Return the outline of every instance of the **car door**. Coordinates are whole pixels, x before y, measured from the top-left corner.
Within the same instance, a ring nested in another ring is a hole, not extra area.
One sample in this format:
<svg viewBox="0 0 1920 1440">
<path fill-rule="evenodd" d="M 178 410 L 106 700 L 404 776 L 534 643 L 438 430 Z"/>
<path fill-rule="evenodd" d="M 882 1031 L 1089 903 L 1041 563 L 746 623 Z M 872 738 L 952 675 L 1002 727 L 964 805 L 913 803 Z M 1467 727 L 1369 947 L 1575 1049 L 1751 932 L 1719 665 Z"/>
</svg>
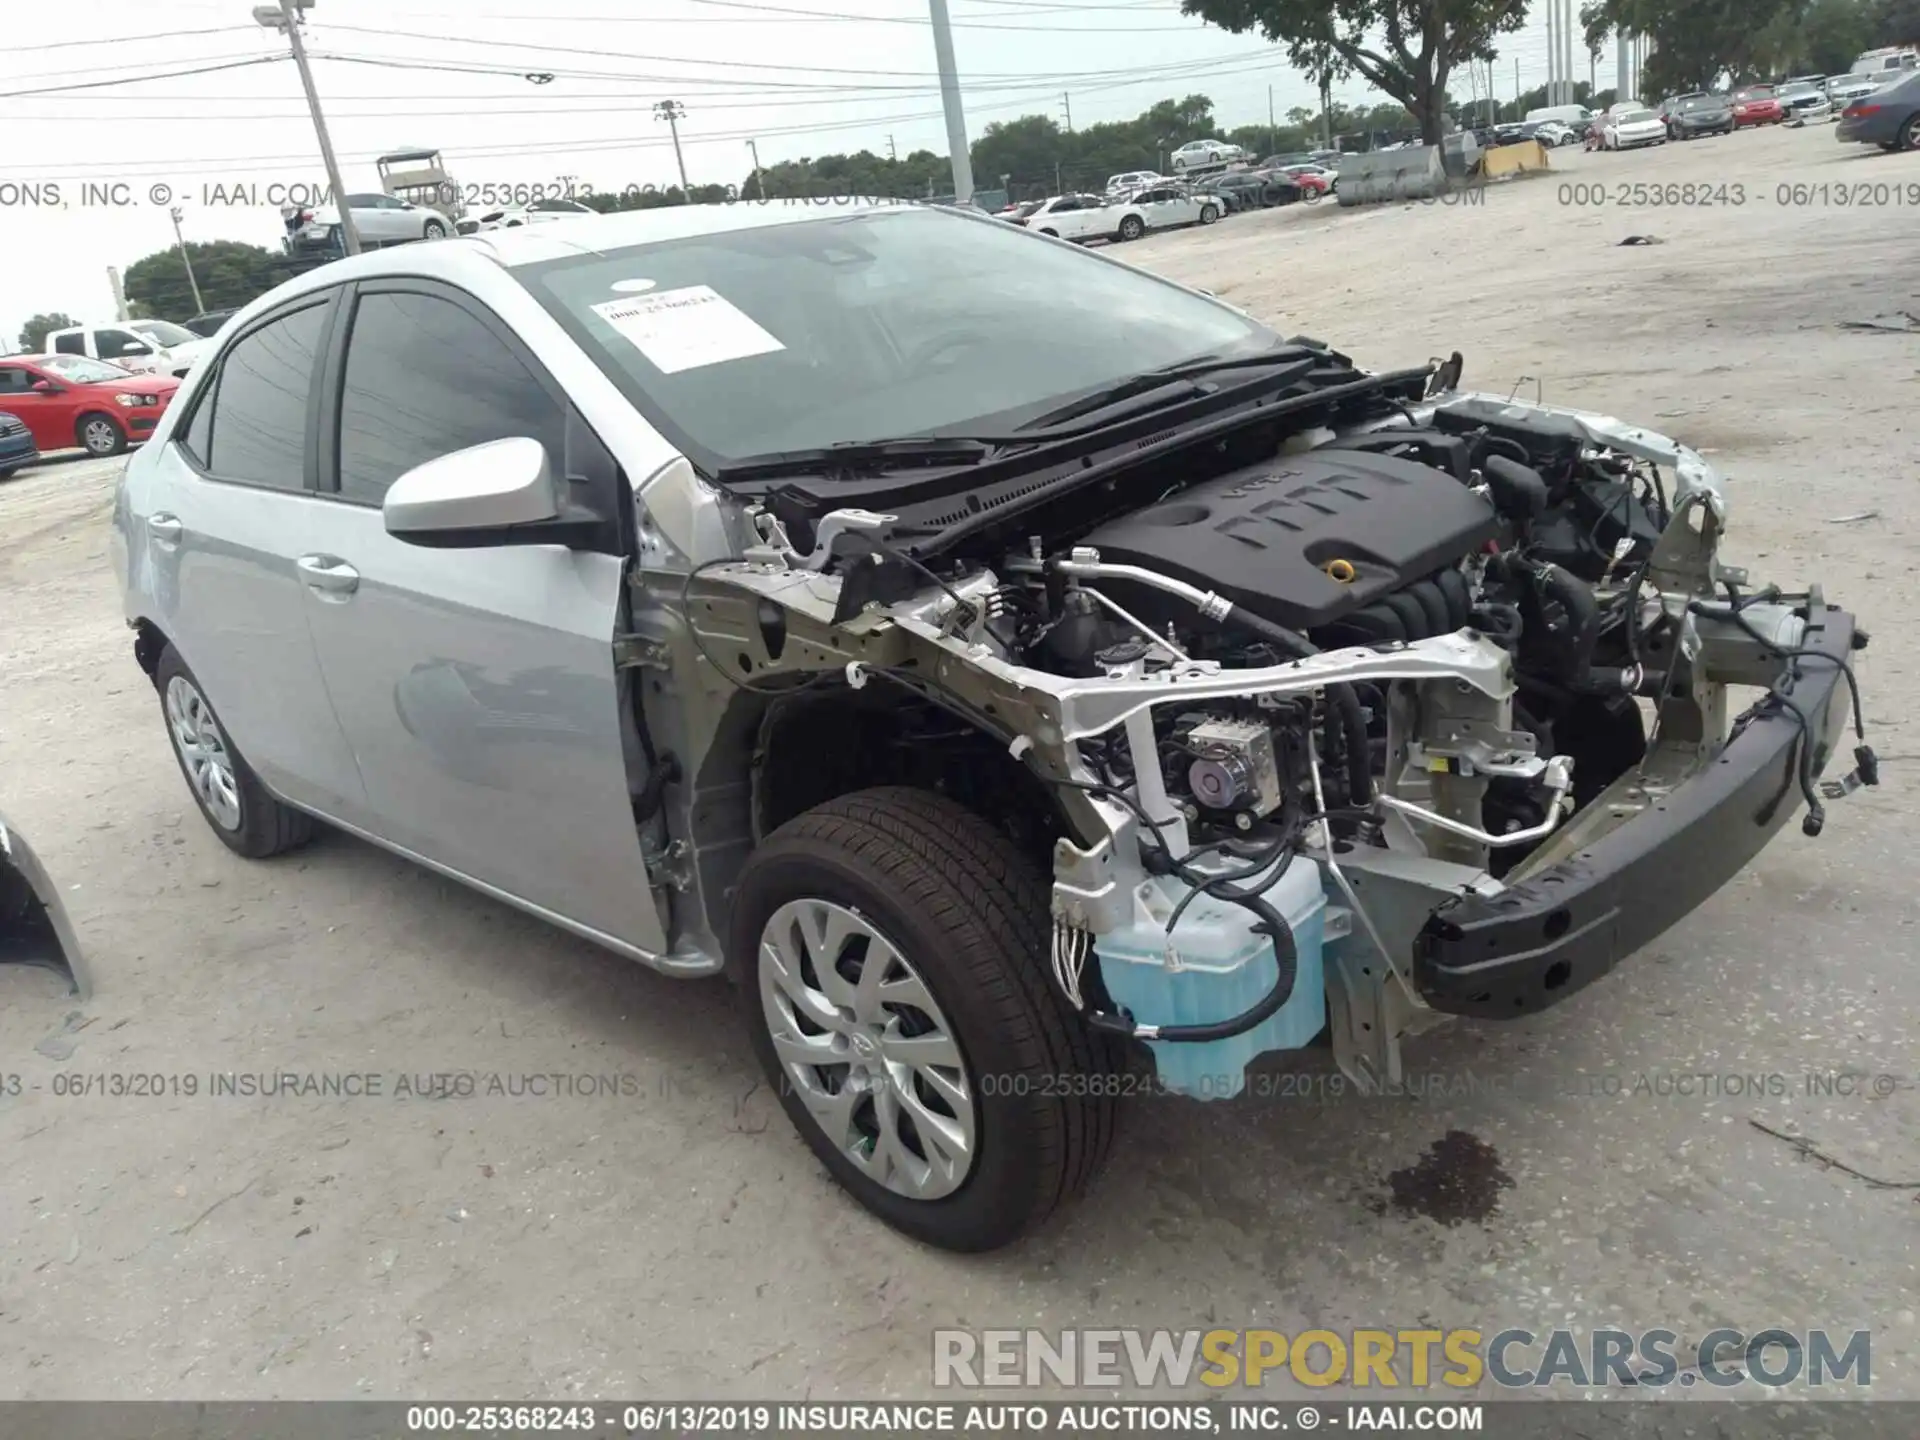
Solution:
<svg viewBox="0 0 1920 1440">
<path fill-rule="evenodd" d="M 362 241 L 383 244 L 401 238 L 396 222 L 400 215 L 396 202 L 384 194 L 362 193 L 345 196 L 345 200 L 353 222 Z"/>
<path fill-rule="evenodd" d="M 564 922 L 653 954 L 666 948 L 639 847 L 621 718 L 624 690 L 612 656 L 626 573 L 624 556 L 543 544 L 431 549 L 389 535 L 380 508 L 389 484 L 416 465 L 490 440 L 529 435 L 545 444 L 555 472 L 601 493 L 606 514 L 620 506 L 618 468 L 529 350 L 476 298 L 432 281 L 396 278 L 361 283 L 328 380 L 325 479 L 332 495 L 304 539 L 308 611 L 331 701 L 349 737 L 372 802 L 365 828 L 378 838 Z"/>
<path fill-rule="evenodd" d="M 98 327 L 89 332 L 89 341 L 94 357 L 139 373 L 154 373 L 160 368 L 156 346 L 130 329 L 114 327 Z"/>
<path fill-rule="evenodd" d="M 37 447 L 43 451 L 70 449 L 77 443 L 73 426 L 71 391 L 64 380 L 42 368 L 19 362 L 0 363 L 0 410 L 14 415 L 25 423 Z M 42 380 L 59 388 L 53 393 L 36 392 L 31 387 Z"/>
<path fill-rule="evenodd" d="M 271 791 L 295 805 L 338 817 L 365 808 L 359 774 L 326 693 L 307 619 L 304 584 L 294 562 L 316 511 L 328 504 L 315 497 L 317 401 L 315 379 L 332 311 L 331 291 L 302 296 L 255 322 L 227 344 L 158 455 L 144 455 L 147 512 L 135 517 L 158 611 L 154 620 L 179 651 L 236 746 Z"/>
</svg>

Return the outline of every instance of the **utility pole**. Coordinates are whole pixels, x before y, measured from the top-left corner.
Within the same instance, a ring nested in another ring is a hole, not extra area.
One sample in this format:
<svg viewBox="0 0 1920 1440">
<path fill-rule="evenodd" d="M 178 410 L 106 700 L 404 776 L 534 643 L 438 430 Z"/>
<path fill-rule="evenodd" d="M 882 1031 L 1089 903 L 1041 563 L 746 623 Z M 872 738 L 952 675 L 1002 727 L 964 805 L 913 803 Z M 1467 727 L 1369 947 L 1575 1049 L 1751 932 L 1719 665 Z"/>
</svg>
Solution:
<svg viewBox="0 0 1920 1440">
<path fill-rule="evenodd" d="M 1070 92 L 1063 92 L 1063 104 L 1067 134 L 1073 134 L 1073 126 L 1071 114 Z"/>
<path fill-rule="evenodd" d="M 665 119 L 669 124 L 672 136 L 683 196 L 691 203 L 690 186 L 688 182 L 677 127 L 678 119 L 684 117 L 686 110 L 684 105 L 675 100 L 661 100 L 653 107 L 656 118 Z"/>
<path fill-rule="evenodd" d="M 750 182 L 755 190 L 755 199 L 764 199 L 764 187 L 760 179 L 761 168 L 757 153 L 757 140 L 749 139 L 746 143 L 753 160 L 753 170 Z"/>
<path fill-rule="evenodd" d="M 251 12 L 256 23 L 266 28 L 284 31 L 288 36 L 292 54 L 303 85 L 323 161 L 340 219 L 344 249 L 349 256 L 361 253 L 360 239 L 346 197 L 346 193 L 304 47 L 299 22 L 301 12 L 311 8 L 315 0 L 283 0 L 282 4 L 256 6 Z"/>
<path fill-rule="evenodd" d="M 110 266 L 106 270 L 115 305 L 116 319 L 123 322 L 130 318 L 129 308 L 119 270 Z"/>
<path fill-rule="evenodd" d="M 1546 29 L 1548 74 L 1545 103 L 1548 107 L 1558 104 L 1558 88 L 1561 77 L 1558 26 L 1559 0 L 1547 0 L 1546 13 Z"/>
<path fill-rule="evenodd" d="M 946 0 L 928 0 L 949 145 L 956 205 L 965 206 L 971 203 L 974 188 L 970 154 Z"/>
<path fill-rule="evenodd" d="M 186 249 L 181 229 L 182 212 L 179 206 L 170 207 L 170 216 L 176 236 L 176 241 L 194 297 L 196 312 L 204 313 L 206 309 L 197 281 L 190 256 Z"/>
<path fill-rule="evenodd" d="M 1323 128 L 1323 144 L 1326 149 L 1333 149 L 1332 109 L 1331 90 L 1331 75 L 1329 70 L 1323 68 L 1320 77 L 1320 92 Z"/>
<path fill-rule="evenodd" d="M 1269 110 L 1269 142 L 1268 149 L 1270 153 L 1278 152 L 1277 137 L 1277 127 L 1275 122 L 1274 93 L 1273 87 L 1270 83 L 1268 88 Z"/>
<path fill-rule="evenodd" d="M 887 138 L 889 150 L 889 161 L 897 161 L 897 152 L 894 135 L 890 133 Z"/>
</svg>

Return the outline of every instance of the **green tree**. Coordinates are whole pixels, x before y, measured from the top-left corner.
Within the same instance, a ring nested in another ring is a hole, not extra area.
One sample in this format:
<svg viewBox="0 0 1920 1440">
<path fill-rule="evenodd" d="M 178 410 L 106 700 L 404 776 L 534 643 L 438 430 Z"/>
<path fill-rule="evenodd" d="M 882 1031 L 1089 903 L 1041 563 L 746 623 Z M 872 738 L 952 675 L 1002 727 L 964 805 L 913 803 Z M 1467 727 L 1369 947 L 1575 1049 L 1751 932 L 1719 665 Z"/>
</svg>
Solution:
<svg viewBox="0 0 1920 1440">
<path fill-rule="evenodd" d="M 1466 62 L 1493 60 L 1498 36 L 1519 30 L 1525 21 L 1528 0 L 1182 0 L 1182 10 L 1237 34 L 1256 30 L 1273 42 L 1287 45 L 1292 63 L 1312 75 L 1324 72 L 1336 78 L 1356 74 L 1399 102 L 1415 117 L 1423 140 L 1438 144 L 1446 130 L 1445 100 L 1448 77 Z"/>
<path fill-rule="evenodd" d="M 186 247 L 206 310 L 235 309 L 250 302 L 287 277 L 285 258 L 263 247 L 233 241 L 189 242 Z M 179 247 L 170 247 L 145 257 L 127 268 L 123 283 L 128 300 L 145 306 L 151 315 L 178 322 L 199 313 Z"/>
<path fill-rule="evenodd" d="M 1790 27 L 1805 8 L 1805 0 L 1601 0 L 1582 9 L 1580 16 L 1590 48 L 1599 45 L 1609 32 L 1620 30 L 1651 37 L 1655 45 L 1646 62 L 1641 89 L 1646 97 L 1691 90 L 1713 88 L 1724 74 L 1736 83 L 1771 76 L 1781 59 L 1781 22 Z"/>
<path fill-rule="evenodd" d="M 40 353 L 50 332 L 76 326 L 81 323 L 62 312 L 47 312 L 33 315 L 25 324 L 18 337 L 19 352 L 26 354 Z"/>
</svg>

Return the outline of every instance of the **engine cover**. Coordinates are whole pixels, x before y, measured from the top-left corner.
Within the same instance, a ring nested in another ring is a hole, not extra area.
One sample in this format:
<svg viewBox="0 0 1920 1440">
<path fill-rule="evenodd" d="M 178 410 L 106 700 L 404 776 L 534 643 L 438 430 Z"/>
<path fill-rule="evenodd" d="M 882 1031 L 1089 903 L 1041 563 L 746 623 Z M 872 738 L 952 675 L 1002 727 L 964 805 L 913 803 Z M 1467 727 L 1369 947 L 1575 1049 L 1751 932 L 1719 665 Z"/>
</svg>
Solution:
<svg viewBox="0 0 1920 1440">
<path fill-rule="evenodd" d="M 1453 564 L 1500 532 L 1493 506 L 1447 473 L 1394 456 L 1331 447 L 1289 455 L 1209 481 L 1097 529 L 1081 542 L 1097 548 L 1103 561 L 1137 565 L 1209 590 L 1276 623 L 1304 631 L 1317 629 Z M 1163 598 L 1156 605 L 1141 587 L 1129 593 L 1158 618 L 1169 617 Z"/>
</svg>

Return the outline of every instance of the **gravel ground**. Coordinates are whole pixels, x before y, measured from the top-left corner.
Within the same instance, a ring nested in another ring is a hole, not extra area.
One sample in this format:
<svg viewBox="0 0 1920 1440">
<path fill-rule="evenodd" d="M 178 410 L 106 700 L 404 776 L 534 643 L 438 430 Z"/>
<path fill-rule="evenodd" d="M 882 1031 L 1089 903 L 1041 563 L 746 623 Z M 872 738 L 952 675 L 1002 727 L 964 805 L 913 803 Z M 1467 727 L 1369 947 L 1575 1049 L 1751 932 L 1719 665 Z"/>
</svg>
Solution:
<svg viewBox="0 0 1920 1440">
<path fill-rule="evenodd" d="M 1481 202 L 1343 212 L 1329 205 L 1239 216 L 1211 230 L 1151 237 L 1119 252 L 1383 368 L 1461 349 L 1469 381 L 1629 415 L 1710 451 L 1734 480 L 1733 558 L 1764 578 L 1820 581 L 1878 636 L 1861 674 L 1886 784 L 1837 804 L 1822 840 L 1786 833 L 1740 878 L 1651 949 L 1554 1011 L 1504 1027 L 1451 1027 L 1416 1043 L 1413 1069 L 1504 1082 L 1507 1092 L 1365 1101 L 1334 1095 L 1324 1054 L 1279 1061 L 1252 1099 L 1136 1104 L 1112 1168 L 1090 1200 L 1018 1249 L 972 1260 L 916 1249 L 843 1200 L 770 1102 L 722 989 L 652 975 L 359 843 L 335 836 L 276 864 L 248 865 L 219 846 L 190 805 L 118 615 L 105 549 L 115 463 L 52 460 L 0 488 L 0 801 L 54 871 L 92 958 L 99 993 L 75 1008 L 43 972 L 0 973 L 0 1072 L 21 1076 L 22 1093 L 1 1098 L 0 1394 L 36 1398 L 920 1394 L 930 1390 L 931 1329 L 944 1325 L 1599 1326 L 1872 1328 L 1875 1393 L 1920 1398 L 1915 1190 L 1879 1189 L 1754 1128 L 1755 1119 L 1871 1176 L 1920 1183 L 1920 1113 L 1909 1019 L 1920 997 L 1909 865 L 1920 839 L 1906 786 L 1916 771 L 1913 548 L 1920 336 L 1845 330 L 1844 321 L 1920 307 L 1914 193 L 1779 194 L 1781 182 L 1920 185 L 1920 157 L 1853 153 L 1821 129 L 1759 133 L 1624 156 L 1554 153 L 1556 175 L 1486 191 Z M 374 1073 L 380 1098 L 209 1095 L 214 1072 Z M 623 1095 L 431 1096 L 434 1074 L 621 1076 Z M 61 1076 L 160 1076 L 160 1095 L 54 1095 Z M 1692 206 L 1613 190 L 1636 182 L 1699 185 Z M 1807 1094 L 1804 1075 L 1860 1075 L 1853 1096 Z M 1607 186 L 1592 206 L 1567 185 Z"/>
</svg>

